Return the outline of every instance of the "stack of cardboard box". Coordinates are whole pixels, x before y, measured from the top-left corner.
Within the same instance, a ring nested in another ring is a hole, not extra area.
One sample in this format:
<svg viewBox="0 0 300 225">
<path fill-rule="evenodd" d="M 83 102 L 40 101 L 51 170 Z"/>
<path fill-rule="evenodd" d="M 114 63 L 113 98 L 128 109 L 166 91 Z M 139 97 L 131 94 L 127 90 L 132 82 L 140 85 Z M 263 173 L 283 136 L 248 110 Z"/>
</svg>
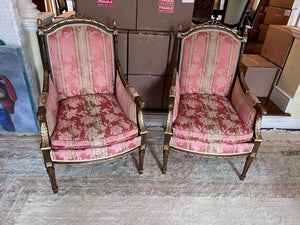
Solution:
<svg viewBox="0 0 300 225">
<path fill-rule="evenodd" d="M 253 40 L 257 40 L 261 42 L 264 42 L 269 26 L 273 24 L 274 25 L 285 25 L 288 23 L 290 15 L 291 15 L 292 9 L 294 2 L 294 0 L 260 0 L 262 1 L 258 10 L 258 12 L 255 21 L 253 25 L 253 29 L 251 33 L 250 39 Z"/>
<path fill-rule="evenodd" d="M 175 38 L 173 33 L 177 31 L 179 23 L 185 29 L 189 28 L 191 24 L 193 14 L 194 4 L 194 0 L 112 0 L 77 0 L 76 5 L 76 9 L 79 13 L 103 23 L 112 28 L 113 19 L 117 21 L 117 28 L 121 29 L 118 36 L 118 53 L 123 69 L 127 75 L 129 81 L 137 90 L 145 102 L 147 109 L 166 109 L 168 101 L 168 94 L 172 71 L 170 67 L 170 63 L 172 56 L 174 42 Z"/>
<path fill-rule="evenodd" d="M 270 25 L 272 24 L 277 25 L 285 25 L 287 24 L 292 11 L 292 7 L 294 2 L 294 0 L 270 0 L 269 5 L 266 9 L 266 13 L 264 19 L 258 38 L 259 41 L 264 42 L 266 35 Z"/>
<path fill-rule="evenodd" d="M 242 67 L 244 71 L 245 75 L 245 79 L 250 89 L 259 97 L 269 97 L 273 88 L 277 81 L 284 66 L 294 39 L 292 31 L 292 27 L 284 25 L 270 25 L 264 41 L 264 43 L 260 55 L 256 54 L 244 54 L 242 61 Z"/>
</svg>

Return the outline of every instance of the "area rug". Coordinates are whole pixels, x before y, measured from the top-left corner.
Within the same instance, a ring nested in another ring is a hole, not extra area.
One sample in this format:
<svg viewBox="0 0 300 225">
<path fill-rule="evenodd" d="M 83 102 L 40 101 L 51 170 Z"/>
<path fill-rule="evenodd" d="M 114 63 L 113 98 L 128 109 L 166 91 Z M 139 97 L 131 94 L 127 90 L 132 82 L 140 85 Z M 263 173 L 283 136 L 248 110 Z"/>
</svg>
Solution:
<svg viewBox="0 0 300 225">
<path fill-rule="evenodd" d="M 170 152 L 167 175 L 161 175 L 163 130 L 150 130 L 149 135 L 143 175 L 137 174 L 137 153 L 116 160 L 95 165 L 74 167 L 66 166 L 57 166 L 56 171 L 59 190 L 59 194 L 53 195 L 39 149 L 39 135 L 21 135 L 17 137 L 12 137 L 0 135 L 0 224 L 138 224 L 298 224 L 300 220 L 300 165 L 299 161 L 300 139 L 299 133 L 289 132 L 267 131 L 263 133 L 265 140 L 260 149 L 257 157 L 250 168 L 245 181 L 240 181 L 237 175 L 243 168 L 244 159 L 208 159 L 193 157 L 178 153 Z"/>
</svg>

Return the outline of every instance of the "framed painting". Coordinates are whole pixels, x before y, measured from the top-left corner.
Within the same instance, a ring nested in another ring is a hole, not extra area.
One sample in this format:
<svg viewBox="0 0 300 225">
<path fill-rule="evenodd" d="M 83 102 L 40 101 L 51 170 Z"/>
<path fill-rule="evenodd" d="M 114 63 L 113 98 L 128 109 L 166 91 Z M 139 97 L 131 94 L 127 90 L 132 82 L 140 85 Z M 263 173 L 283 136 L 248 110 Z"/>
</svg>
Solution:
<svg viewBox="0 0 300 225">
<path fill-rule="evenodd" d="M 4 45 L 0 45 L 0 132 L 10 132 L 31 133 L 35 133 L 39 131 L 30 91 L 28 84 L 26 74 L 24 70 L 22 58 L 20 53 L 20 49 L 16 47 L 11 47 Z"/>
</svg>

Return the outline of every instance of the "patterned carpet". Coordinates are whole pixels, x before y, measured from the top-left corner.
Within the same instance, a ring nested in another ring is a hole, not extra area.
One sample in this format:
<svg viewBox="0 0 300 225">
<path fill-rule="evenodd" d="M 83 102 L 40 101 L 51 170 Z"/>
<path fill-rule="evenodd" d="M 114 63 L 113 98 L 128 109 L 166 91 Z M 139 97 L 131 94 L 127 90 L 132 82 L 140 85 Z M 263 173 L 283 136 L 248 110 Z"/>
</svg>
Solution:
<svg viewBox="0 0 300 225">
<path fill-rule="evenodd" d="M 221 203 L 220 199 L 243 199 L 251 199 L 257 201 L 262 198 L 275 200 L 282 203 L 289 201 L 290 209 L 300 207 L 300 165 L 299 161 L 300 139 L 294 138 L 292 142 L 288 136 L 281 138 L 280 133 L 265 133 L 265 139 L 259 152 L 249 171 L 245 181 L 238 181 L 237 172 L 242 170 L 244 158 L 232 159 L 206 159 L 193 157 L 173 152 L 170 153 L 167 175 L 161 174 L 163 132 L 159 130 L 151 130 L 149 134 L 147 152 L 145 156 L 144 175 L 137 174 L 137 163 L 138 155 L 134 154 L 112 161 L 95 165 L 74 167 L 66 166 L 57 166 L 56 169 L 59 191 L 58 195 L 53 195 L 39 149 L 39 135 L 20 135 L 16 137 L 11 137 L 4 135 L 0 135 L 0 224 L 44 224 L 39 221 L 35 223 L 31 219 L 25 223 L 26 213 L 31 212 L 30 205 L 34 203 L 36 207 L 41 207 L 36 203 L 40 202 L 68 199 L 84 198 L 89 199 L 102 198 L 108 201 L 108 198 L 118 198 L 125 202 L 131 197 L 138 199 L 146 196 L 150 199 L 155 198 L 171 198 L 170 202 L 175 199 L 181 199 L 206 198 L 206 202 L 212 201 Z M 46 224 L 58 224 L 55 220 L 51 222 L 44 220 Z M 119 224 L 140 224 L 138 223 L 124 223 Z M 281 220 L 282 224 L 289 220 Z"/>
</svg>

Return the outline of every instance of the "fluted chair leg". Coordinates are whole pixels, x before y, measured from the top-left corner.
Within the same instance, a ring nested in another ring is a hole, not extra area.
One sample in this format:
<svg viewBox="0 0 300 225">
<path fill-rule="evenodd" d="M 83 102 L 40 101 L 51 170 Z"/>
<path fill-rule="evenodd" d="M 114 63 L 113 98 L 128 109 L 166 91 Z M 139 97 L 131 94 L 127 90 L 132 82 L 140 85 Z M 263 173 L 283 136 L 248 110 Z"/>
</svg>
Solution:
<svg viewBox="0 0 300 225">
<path fill-rule="evenodd" d="M 240 180 L 244 180 L 246 177 L 246 175 L 253 161 L 253 159 L 256 157 L 251 156 L 251 153 L 247 158 L 244 166 L 243 171 L 240 177 Z"/>
<path fill-rule="evenodd" d="M 243 171 L 240 177 L 240 180 L 244 180 L 246 177 L 246 175 L 253 161 L 257 154 L 257 152 L 261 143 L 261 141 L 256 141 L 255 140 L 253 149 L 252 151 L 248 156 L 245 163 Z"/>
<path fill-rule="evenodd" d="M 58 187 L 56 182 L 55 169 L 53 165 L 49 167 L 46 167 L 49 178 L 51 183 L 52 189 L 54 193 L 58 193 Z"/>
<path fill-rule="evenodd" d="M 165 174 L 166 174 L 167 170 L 167 166 L 169 151 L 169 149 L 165 149 L 163 152 L 163 164 L 162 173 Z"/>
<path fill-rule="evenodd" d="M 169 135 L 171 134 L 167 134 L 165 133 L 164 141 L 163 152 L 163 164 L 162 173 L 165 174 L 166 174 L 167 170 L 167 165 L 169 153 L 169 148 L 170 148 L 169 144 L 171 136 Z"/>
<path fill-rule="evenodd" d="M 144 147 L 141 147 L 139 151 L 139 168 L 138 170 L 139 174 L 143 174 L 143 165 L 144 161 L 145 149 Z"/>
</svg>

